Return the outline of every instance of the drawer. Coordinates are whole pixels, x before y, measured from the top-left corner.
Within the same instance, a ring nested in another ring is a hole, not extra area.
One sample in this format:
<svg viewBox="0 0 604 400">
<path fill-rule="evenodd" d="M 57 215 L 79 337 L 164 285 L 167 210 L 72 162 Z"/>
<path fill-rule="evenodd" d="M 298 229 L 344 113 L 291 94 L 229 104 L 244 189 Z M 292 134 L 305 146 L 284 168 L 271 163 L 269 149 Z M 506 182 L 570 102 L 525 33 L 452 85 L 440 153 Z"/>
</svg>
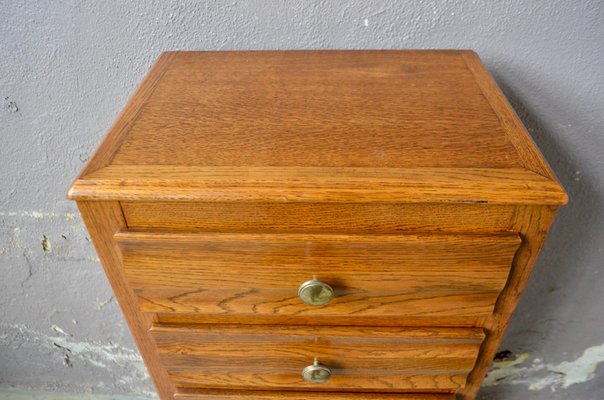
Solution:
<svg viewBox="0 0 604 400">
<path fill-rule="evenodd" d="M 474 365 L 484 336 L 482 330 L 474 328 L 416 328 L 336 327 L 204 325 L 154 325 L 150 331 L 157 348 L 161 364 L 167 370 L 170 380 L 179 387 L 204 388 L 315 390 L 348 391 L 381 391 L 452 392 L 464 386 L 469 372 Z M 301 373 L 316 360 L 322 370 L 319 376 L 327 380 L 321 382 L 306 382 Z"/>
<path fill-rule="evenodd" d="M 379 393 L 344 393 L 332 392 L 327 395 L 323 393 L 309 392 L 260 391 L 215 390 L 180 389 L 174 397 L 177 400 L 285 400 L 323 400 L 327 398 L 330 400 L 455 400 L 455 395 L 451 394 L 393 394 Z"/>
<path fill-rule="evenodd" d="M 506 230 L 510 229 L 510 221 L 522 210 L 517 205 L 455 202 L 439 203 L 428 203 L 356 202 L 352 203 L 328 202 L 319 203 L 309 202 L 253 202 L 249 201 L 233 202 L 122 201 L 120 204 L 129 228 L 144 230 L 164 230 L 230 232 L 259 232 L 292 233 L 300 232 L 353 234 L 366 233 L 393 233 L 423 231 L 488 232 Z"/>
<path fill-rule="evenodd" d="M 476 325 L 479 319 L 492 313 L 495 302 L 507 279 L 512 259 L 520 241 L 516 233 L 465 234 L 341 235 L 180 233 L 122 231 L 115 235 L 122 253 L 126 277 L 138 299 L 139 308 L 144 312 L 157 313 L 159 320 L 165 322 L 207 322 L 280 323 L 330 325 L 384 325 L 469 326 Z M 300 285 L 314 279 L 332 287 L 333 298 L 323 305 L 306 305 L 298 296 Z"/>
</svg>

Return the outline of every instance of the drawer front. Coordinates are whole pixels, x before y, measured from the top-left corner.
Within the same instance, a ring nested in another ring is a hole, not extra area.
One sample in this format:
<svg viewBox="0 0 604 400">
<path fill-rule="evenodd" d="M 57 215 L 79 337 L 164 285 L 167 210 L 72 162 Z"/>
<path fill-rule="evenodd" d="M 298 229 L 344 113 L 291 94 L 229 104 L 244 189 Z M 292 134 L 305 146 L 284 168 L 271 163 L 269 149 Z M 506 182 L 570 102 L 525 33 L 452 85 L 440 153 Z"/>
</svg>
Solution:
<svg viewBox="0 0 604 400">
<path fill-rule="evenodd" d="M 141 311 L 168 315 L 208 317 L 208 321 L 220 322 L 219 317 L 233 316 L 248 324 L 250 318 L 256 323 L 277 321 L 290 323 L 343 325 L 356 324 L 408 324 L 413 320 L 425 325 L 473 325 L 478 318 L 490 315 L 498 295 L 506 283 L 512 259 L 519 243 L 518 235 L 510 233 L 454 235 L 450 234 L 396 235 L 216 234 L 154 233 L 125 231 L 115 235 L 122 252 L 126 277 L 138 298 Z M 306 305 L 298 296 L 299 286 L 314 278 L 330 286 L 334 297 L 325 305 Z"/>
<path fill-rule="evenodd" d="M 510 222 L 518 211 L 518 206 L 508 205 L 453 203 L 328 203 L 294 202 L 178 202 L 160 201 L 156 202 L 122 201 L 121 206 L 129 228 L 149 230 L 157 229 L 170 230 L 227 232 L 301 232 L 354 234 L 363 233 L 390 233 L 422 231 L 498 231 L 510 229 Z"/>
<path fill-rule="evenodd" d="M 160 362 L 166 369 L 171 380 L 179 387 L 192 387 L 247 389 L 335 390 L 352 391 L 431 391 L 452 392 L 464 386 L 467 375 L 474 365 L 483 337 L 482 330 L 469 328 L 369 328 L 277 326 L 195 325 L 157 325 L 150 330 L 160 356 Z M 301 375 L 304 368 L 313 364 L 315 358 L 322 368 L 327 368 L 332 376 L 322 383 L 306 382 Z"/>
<path fill-rule="evenodd" d="M 331 392 L 326 395 L 325 393 L 307 392 L 261 391 L 214 390 L 184 389 L 180 389 L 174 397 L 177 400 L 323 400 L 327 399 L 332 400 L 455 400 L 455 395 L 451 394 L 426 394 L 362 393 L 345 393 Z"/>
</svg>

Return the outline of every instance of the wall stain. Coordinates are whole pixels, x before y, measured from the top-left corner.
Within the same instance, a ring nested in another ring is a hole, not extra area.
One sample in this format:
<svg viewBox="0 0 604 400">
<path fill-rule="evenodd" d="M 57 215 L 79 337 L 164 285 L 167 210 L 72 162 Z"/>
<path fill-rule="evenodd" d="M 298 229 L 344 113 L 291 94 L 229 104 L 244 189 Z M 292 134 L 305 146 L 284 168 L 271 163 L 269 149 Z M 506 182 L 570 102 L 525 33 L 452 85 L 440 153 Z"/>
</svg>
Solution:
<svg viewBox="0 0 604 400">
<path fill-rule="evenodd" d="M 50 252 L 52 251 L 52 247 L 50 241 L 46 235 L 43 235 L 43 238 L 41 242 L 42 248 L 44 252 Z"/>
</svg>

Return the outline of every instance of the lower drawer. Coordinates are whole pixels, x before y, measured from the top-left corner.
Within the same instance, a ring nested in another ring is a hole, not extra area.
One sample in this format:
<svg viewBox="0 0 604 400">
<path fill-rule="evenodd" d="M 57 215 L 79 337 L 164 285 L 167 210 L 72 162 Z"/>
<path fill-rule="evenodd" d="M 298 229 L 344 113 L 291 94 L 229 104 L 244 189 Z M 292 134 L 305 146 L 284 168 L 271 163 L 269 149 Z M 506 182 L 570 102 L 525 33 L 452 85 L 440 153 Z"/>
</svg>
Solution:
<svg viewBox="0 0 604 400">
<path fill-rule="evenodd" d="M 372 328 L 278 326 L 154 325 L 151 330 L 162 363 L 175 386 L 182 388 L 244 389 L 253 390 L 281 389 L 311 391 L 408 392 L 454 392 L 465 385 L 467 376 L 474 365 L 484 336 L 482 330 L 470 328 Z M 320 370 L 315 376 L 311 373 L 315 359 Z M 303 370 L 309 366 L 307 377 L 303 379 Z"/>
<path fill-rule="evenodd" d="M 175 396 L 175 400 L 323 400 L 327 398 L 330 400 L 455 400 L 454 394 L 389 394 L 355 393 L 341 393 L 333 392 L 328 394 L 313 392 L 289 392 L 267 391 L 244 391 L 222 390 L 194 390 L 181 389 Z"/>
</svg>

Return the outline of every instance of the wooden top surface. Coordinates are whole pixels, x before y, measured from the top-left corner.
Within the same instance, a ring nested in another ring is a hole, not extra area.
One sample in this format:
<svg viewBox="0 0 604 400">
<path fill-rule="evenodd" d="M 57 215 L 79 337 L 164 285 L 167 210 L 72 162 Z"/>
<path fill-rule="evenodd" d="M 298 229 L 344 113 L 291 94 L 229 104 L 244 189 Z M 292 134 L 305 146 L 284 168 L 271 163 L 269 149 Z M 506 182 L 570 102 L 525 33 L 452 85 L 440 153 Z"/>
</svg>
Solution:
<svg viewBox="0 0 604 400">
<path fill-rule="evenodd" d="M 531 202 L 553 204 L 563 203 L 566 197 L 511 108 L 474 53 L 467 51 L 255 51 L 251 52 L 173 52 L 163 54 L 122 113 L 97 152 L 70 191 L 70 197 L 78 199 L 131 199 L 236 200 L 365 201 L 469 201 L 518 203 Z M 351 183 L 360 175 L 366 179 L 367 189 L 376 193 L 360 195 Z M 431 198 L 428 193 L 437 193 L 443 182 L 449 189 L 458 187 L 464 193 L 457 196 L 446 194 Z M 539 196 L 526 193 L 526 173 L 530 182 L 538 182 Z M 486 188 L 471 182 L 476 173 L 488 182 Z M 497 193 L 480 193 L 495 186 L 499 187 Z M 406 188 L 413 199 L 401 192 L 401 186 Z M 415 191 L 417 184 L 429 190 Z"/>
<path fill-rule="evenodd" d="M 487 102 L 463 58 L 456 53 L 386 52 L 204 52 L 177 54 L 153 94 L 146 103 L 113 160 L 112 165 L 150 165 L 332 167 L 521 167 L 521 162 L 498 119 Z"/>
</svg>

